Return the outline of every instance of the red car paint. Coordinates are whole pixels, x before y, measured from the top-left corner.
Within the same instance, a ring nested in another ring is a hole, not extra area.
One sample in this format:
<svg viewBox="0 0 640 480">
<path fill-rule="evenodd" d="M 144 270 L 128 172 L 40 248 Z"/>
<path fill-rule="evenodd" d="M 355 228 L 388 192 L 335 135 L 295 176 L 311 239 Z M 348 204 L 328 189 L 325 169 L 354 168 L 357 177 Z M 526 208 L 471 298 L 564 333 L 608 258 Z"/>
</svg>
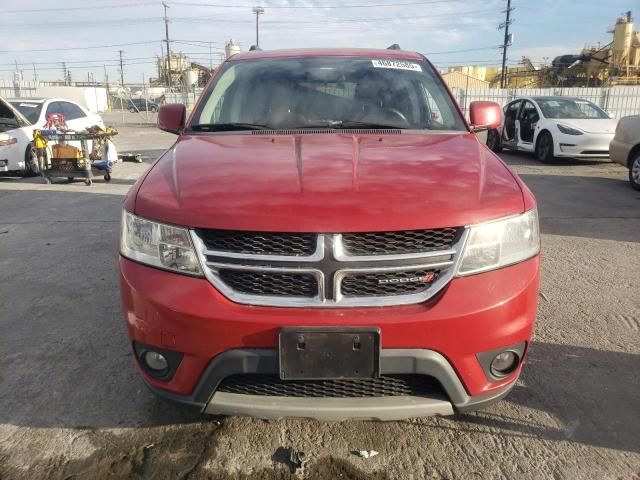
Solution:
<svg viewBox="0 0 640 480">
<path fill-rule="evenodd" d="M 330 135 L 180 135 L 175 143 L 130 190 L 123 208 L 141 217 L 186 227 L 283 232 L 354 232 L 407 230 L 470 225 L 525 212 L 536 206 L 532 193 L 508 167 L 469 132 L 403 135 L 341 134 Z M 143 372 L 145 380 L 153 387 L 180 395 L 191 395 L 207 365 L 220 353 L 237 348 L 277 348 L 277 331 L 284 326 L 377 326 L 381 329 L 382 348 L 428 348 L 443 354 L 453 366 L 470 396 L 499 390 L 515 381 L 521 368 L 500 381 L 488 380 L 475 354 L 529 340 L 535 320 L 539 279 L 539 256 L 529 260 L 490 272 L 454 279 L 440 293 L 424 304 L 369 308 L 288 308 L 251 306 L 231 302 L 206 280 L 162 271 L 120 258 L 120 277 L 123 309 L 131 340 L 185 353 L 181 364 L 170 382 L 159 381 Z M 372 56 L 386 58 L 424 60 L 418 53 L 390 50 L 299 50 L 237 54 L 228 61 L 293 56 Z"/>
</svg>

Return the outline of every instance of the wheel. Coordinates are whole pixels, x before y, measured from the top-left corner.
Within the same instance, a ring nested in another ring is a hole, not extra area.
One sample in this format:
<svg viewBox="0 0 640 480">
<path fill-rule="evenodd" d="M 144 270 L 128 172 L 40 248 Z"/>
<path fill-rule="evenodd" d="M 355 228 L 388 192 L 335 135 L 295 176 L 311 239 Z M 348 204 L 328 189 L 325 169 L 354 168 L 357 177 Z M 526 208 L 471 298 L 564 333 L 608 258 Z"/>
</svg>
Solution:
<svg viewBox="0 0 640 480">
<path fill-rule="evenodd" d="M 629 180 L 632 187 L 637 190 L 640 190 L 640 152 L 636 152 L 632 157 L 629 163 Z"/>
<path fill-rule="evenodd" d="M 496 153 L 500 153 L 503 149 L 500 140 L 500 135 L 497 129 L 488 130 L 486 144 L 489 149 Z"/>
<path fill-rule="evenodd" d="M 25 152 L 25 161 L 24 176 L 28 177 L 32 177 L 38 175 L 39 173 L 38 161 L 36 151 L 32 144 L 29 144 Z"/>
<path fill-rule="evenodd" d="M 553 139 L 551 134 L 547 131 L 543 131 L 540 135 L 537 141 L 535 150 L 538 160 L 544 163 L 551 163 L 555 160 L 554 153 Z"/>
<path fill-rule="evenodd" d="M 158 108 L 154 106 L 153 105 L 150 109 L 151 112 L 154 113 L 158 112 Z"/>
<path fill-rule="evenodd" d="M 111 180 L 111 176 L 108 172 L 105 176 L 104 174 L 104 179 L 107 183 L 108 182 Z"/>
<path fill-rule="evenodd" d="M 85 185 L 90 186 L 92 185 L 92 180 L 90 179 L 85 179 Z"/>
<path fill-rule="evenodd" d="M 128 112 L 135 113 L 136 113 L 136 109 L 132 107 L 128 109 L 130 111 Z"/>
<path fill-rule="evenodd" d="M 137 155 L 136 158 L 136 162 L 139 163 L 143 163 L 143 160 L 141 155 Z"/>
</svg>

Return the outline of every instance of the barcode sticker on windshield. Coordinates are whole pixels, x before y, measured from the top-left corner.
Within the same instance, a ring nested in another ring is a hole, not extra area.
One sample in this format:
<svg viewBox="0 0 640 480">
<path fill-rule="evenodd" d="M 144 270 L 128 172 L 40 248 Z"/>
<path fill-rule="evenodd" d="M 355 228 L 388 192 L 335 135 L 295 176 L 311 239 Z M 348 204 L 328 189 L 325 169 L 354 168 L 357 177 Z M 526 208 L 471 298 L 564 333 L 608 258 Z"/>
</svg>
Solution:
<svg viewBox="0 0 640 480">
<path fill-rule="evenodd" d="M 417 71 L 421 72 L 422 70 L 420 65 L 416 63 L 409 62 L 401 60 L 391 59 L 375 59 L 371 61 L 375 68 L 380 68 L 399 69 L 404 70 Z"/>
</svg>

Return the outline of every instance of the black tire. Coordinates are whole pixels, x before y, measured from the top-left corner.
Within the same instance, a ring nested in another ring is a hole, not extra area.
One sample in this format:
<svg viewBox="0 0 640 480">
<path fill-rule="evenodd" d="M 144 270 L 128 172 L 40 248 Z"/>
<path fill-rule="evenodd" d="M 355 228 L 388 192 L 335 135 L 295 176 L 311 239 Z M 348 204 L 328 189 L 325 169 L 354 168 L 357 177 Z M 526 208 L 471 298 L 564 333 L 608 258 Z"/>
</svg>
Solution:
<svg viewBox="0 0 640 480">
<path fill-rule="evenodd" d="M 501 144 L 500 134 L 497 129 L 492 129 L 487 132 L 487 137 L 486 144 L 489 149 L 496 153 L 502 152 L 503 148 Z"/>
<path fill-rule="evenodd" d="M 554 153 L 553 138 L 551 134 L 547 131 L 542 131 L 537 139 L 535 151 L 538 160 L 544 163 L 553 163 L 555 159 Z"/>
<path fill-rule="evenodd" d="M 32 144 L 29 144 L 25 152 L 25 160 L 24 177 L 33 177 L 39 174 L 37 155 L 35 149 Z"/>
<path fill-rule="evenodd" d="M 640 191 L 640 151 L 633 153 L 629 164 L 629 179 L 631 186 L 635 189 Z"/>
<path fill-rule="evenodd" d="M 136 113 L 136 109 L 134 107 L 130 107 L 128 110 L 130 111 L 128 112 L 135 113 Z"/>
<path fill-rule="evenodd" d="M 150 106 L 150 110 L 153 114 L 154 113 L 158 112 L 158 108 L 154 106 L 152 106 L 151 108 Z"/>
<path fill-rule="evenodd" d="M 111 175 L 108 173 L 104 175 L 104 179 L 107 183 L 108 182 L 111 180 Z"/>
</svg>

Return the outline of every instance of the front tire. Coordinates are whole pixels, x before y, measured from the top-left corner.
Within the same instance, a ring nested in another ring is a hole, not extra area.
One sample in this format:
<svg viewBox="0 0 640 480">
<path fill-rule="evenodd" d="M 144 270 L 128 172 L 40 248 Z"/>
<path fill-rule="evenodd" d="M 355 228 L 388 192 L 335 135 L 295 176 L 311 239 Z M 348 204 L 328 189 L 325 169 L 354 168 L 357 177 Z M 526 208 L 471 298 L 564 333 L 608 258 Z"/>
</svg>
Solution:
<svg viewBox="0 0 640 480">
<path fill-rule="evenodd" d="M 537 141 L 535 150 L 538 160 L 544 163 L 553 163 L 555 159 L 554 152 L 554 144 L 552 135 L 547 131 L 543 131 L 540 135 Z"/>
<path fill-rule="evenodd" d="M 37 155 L 36 151 L 32 144 L 29 144 L 25 152 L 25 160 L 24 177 L 33 177 L 38 175 L 39 171 Z"/>
<path fill-rule="evenodd" d="M 640 190 L 640 152 L 633 153 L 633 155 L 629 163 L 629 180 L 632 187 L 637 190 Z"/>
<path fill-rule="evenodd" d="M 496 153 L 502 152 L 503 148 L 501 144 L 499 130 L 493 129 L 488 131 L 486 144 L 489 149 Z"/>
</svg>

